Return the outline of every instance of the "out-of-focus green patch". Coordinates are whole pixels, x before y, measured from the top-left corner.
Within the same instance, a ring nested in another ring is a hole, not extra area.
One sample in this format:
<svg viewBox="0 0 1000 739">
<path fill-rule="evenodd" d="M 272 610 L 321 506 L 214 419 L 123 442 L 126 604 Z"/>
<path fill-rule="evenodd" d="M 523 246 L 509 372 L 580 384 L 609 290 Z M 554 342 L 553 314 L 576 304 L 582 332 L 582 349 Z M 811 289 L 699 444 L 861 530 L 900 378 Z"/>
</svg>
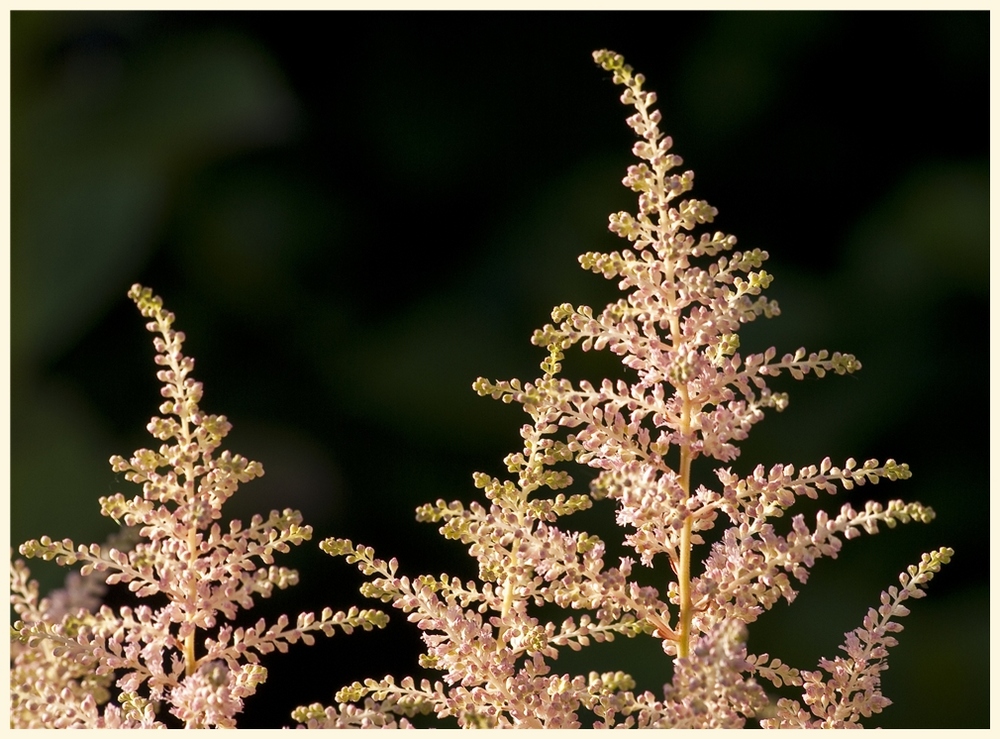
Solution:
<svg viewBox="0 0 1000 739">
<path fill-rule="evenodd" d="M 171 196 L 189 169 L 244 147 L 277 141 L 289 135 L 295 119 L 295 106 L 276 68 L 259 47 L 236 36 L 209 34 L 175 35 L 149 45 L 88 44 L 73 38 L 74 27 L 68 21 L 19 36 L 12 71 L 15 91 L 26 87 L 18 75 L 39 74 L 31 65 L 17 62 L 42 56 L 48 59 L 48 75 L 12 102 L 12 255 L 12 348 L 16 364 L 30 366 L 60 353 L 82 333 L 121 292 L 152 252 Z"/>
<path fill-rule="evenodd" d="M 919 306 L 951 290 L 963 293 L 984 293 L 988 291 L 989 255 L 989 171 L 983 164 L 933 160 L 909 173 L 861 225 L 848 247 L 849 260 L 858 277 L 878 286 L 878 293 L 888 309 L 894 307 L 901 311 L 919 310 Z"/>
<path fill-rule="evenodd" d="M 112 521 L 101 516 L 97 497 L 119 492 L 127 495 L 134 486 L 119 478 L 117 483 L 107 461 L 114 451 L 111 431 L 104 426 L 99 413 L 79 397 L 72 387 L 52 382 L 36 388 L 30 395 L 16 398 L 15 405 L 29 404 L 33 413 L 18 415 L 22 420 L 11 437 L 11 454 L 14 459 L 37 460 L 32 464 L 13 464 L 10 471 L 11 497 L 11 546 L 16 550 L 20 543 L 45 534 L 57 541 L 68 537 L 79 543 L 102 542 L 116 527 Z M 40 564 L 32 567 L 33 577 L 41 583 L 43 593 L 62 584 L 66 571 Z"/>
</svg>

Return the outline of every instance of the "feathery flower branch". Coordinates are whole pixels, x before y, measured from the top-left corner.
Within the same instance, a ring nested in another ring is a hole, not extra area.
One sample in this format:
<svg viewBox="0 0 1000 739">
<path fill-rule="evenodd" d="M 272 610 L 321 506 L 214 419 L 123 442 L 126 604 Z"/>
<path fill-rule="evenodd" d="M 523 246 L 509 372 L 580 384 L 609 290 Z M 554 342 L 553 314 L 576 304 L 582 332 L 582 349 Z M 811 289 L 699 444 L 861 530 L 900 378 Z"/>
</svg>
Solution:
<svg viewBox="0 0 1000 739">
<path fill-rule="evenodd" d="M 109 546 L 76 544 L 43 536 L 20 546 L 23 557 L 51 560 L 62 566 L 82 565 L 76 583 L 101 578 L 101 586 L 125 584 L 138 600 L 158 597 L 154 605 L 112 607 L 67 595 L 65 608 L 54 608 L 52 600 L 40 598 L 21 559 L 12 566 L 12 603 L 18 618 L 12 628 L 11 727 L 145 728 L 164 725 L 158 717 L 161 704 L 187 727 L 233 727 L 245 701 L 267 677 L 258 655 L 286 651 L 291 643 L 314 643 L 314 634 L 385 626 L 386 615 L 372 609 L 300 614 L 293 627 L 286 615 L 270 626 L 261 618 L 252 628 L 235 628 L 223 622 L 254 606 L 254 599 L 297 584 L 298 572 L 274 564 L 274 558 L 313 537 L 297 510 L 272 511 L 267 518 L 255 514 L 248 527 L 232 520 L 225 531 L 219 524 L 223 506 L 240 485 L 264 474 L 260 464 L 226 451 L 216 452 L 232 427 L 225 417 L 201 412 L 202 385 L 190 376 L 195 361 L 181 352 L 185 336 L 173 328 L 174 316 L 149 289 L 135 284 L 129 293 L 153 333 L 163 402 L 146 429 L 162 443 L 156 450 L 140 449 L 129 459 L 112 456 L 111 468 L 142 487 L 142 494 L 129 499 L 119 493 L 100 498 L 101 513 L 124 525 L 130 534 Z M 112 699 L 112 684 L 121 691 Z"/>
<path fill-rule="evenodd" d="M 644 79 L 612 51 L 599 51 L 593 58 L 624 90 L 620 100 L 635 110 L 626 121 L 638 136 L 623 184 L 638 194 L 638 211 L 612 214 L 609 229 L 632 244 L 619 252 L 587 252 L 578 259 L 583 268 L 616 281 L 625 296 L 601 310 L 565 303 L 552 309 L 552 322 L 533 333 L 532 343 L 547 350 L 540 379 L 475 380 L 477 394 L 521 405 L 531 420 L 520 429 L 524 447 L 503 460 L 514 477 L 506 482 L 478 472 L 473 478 L 486 503 L 436 502 L 418 508 L 417 519 L 440 524 L 441 535 L 462 542 L 479 566 L 479 582 L 463 583 L 447 575 L 398 576 L 398 562 L 375 559 L 372 549 L 337 539 L 323 541 L 322 549 L 356 564 L 371 579 L 361 591 L 403 611 L 424 632 L 421 665 L 444 673 L 436 684 L 388 678 L 357 682 L 337 693 L 338 707 L 302 707 L 296 717 L 310 727 L 405 726 L 420 712 L 450 718 L 460 726 L 577 727 L 589 715 L 594 727 L 739 727 L 769 705 L 756 675 L 780 685 L 802 686 L 811 719 L 796 702 L 780 702 L 762 726 L 852 725 L 887 705 L 877 682 L 895 615 L 906 615 L 900 599 L 923 593 L 918 589 L 952 555 L 949 549 L 927 556 L 905 590 L 883 595 L 883 609 L 847 638 L 848 663 L 821 662 L 831 680 L 787 666 L 780 659 L 746 654 L 746 627 L 781 598 L 791 602 L 818 558 L 836 557 L 843 540 L 911 521 L 930 522 L 935 513 L 919 503 L 869 502 L 861 512 L 846 503 L 834 517 L 820 511 L 812 528 L 801 515 L 792 516 L 790 532 L 781 535 L 772 524 L 800 498 L 911 476 L 909 467 L 894 460 L 834 463 L 828 458 L 798 470 L 790 464 L 758 465 L 745 477 L 722 465 L 714 470 L 720 487 L 692 486 L 692 466 L 706 458 L 725 465 L 739 457 L 739 445 L 769 409 L 784 411 L 789 395 L 771 391 L 768 378 L 854 374 L 862 365 L 853 355 L 825 350 L 741 354 L 738 332 L 748 321 L 780 315 L 779 305 L 762 294 L 774 278 L 762 268 L 766 250 L 735 251 L 736 237 L 716 231 L 692 235 L 718 214 L 708 202 L 680 197 L 692 189 L 694 178 L 661 130 L 655 93 L 643 90 Z M 673 675 L 661 697 L 633 693 L 634 681 L 625 674 L 555 675 L 551 665 L 563 646 L 578 651 L 593 641 L 652 635 L 673 659 Z M 661 590 L 634 582 L 630 556 L 608 568 L 600 538 L 561 528 L 559 519 L 607 497 L 617 504 L 616 520 L 642 566 L 651 566 L 664 554 L 675 577 Z M 567 350 L 574 347 L 617 354 L 631 379 L 571 382 L 560 375 Z M 544 492 L 566 490 L 574 480 L 558 466 L 574 462 L 596 470 L 589 495 Z M 706 543 L 703 533 L 727 523 L 697 568 L 693 553 Z M 572 612 L 560 623 L 539 618 L 553 606 Z"/>
<path fill-rule="evenodd" d="M 530 340 L 547 352 L 535 381 L 476 379 L 477 394 L 521 405 L 529 419 L 520 429 L 521 449 L 504 457 L 509 480 L 477 472 L 472 479 L 485 501 L 438 501 L 418 507 L 416 519 L 437 524 L 443 537 L 461 542 L 477 565 L 478 579 L 465 582 L 447 574 L 404 575 L 397 560 L 377 558 L 373 549 L 342 538 L 326 538 L 320 548 L 357 566 L 367 579 L 360 592 L 400 610 L 422 632 L 421 668 L 441 672 L 441 680 L 366 677 L 336 691 L 335 704 L 297 707 L 292 718 L 307 728 L 404 727 L 435 719 L 463 727 L 576 728 L 738 728 L 754 717 L 765 728 L 855 727 L 889 705 L 879 680 L 907 607 L 955 553 L 942 547 L 907 569 L 841 645 L 846 657 L 820 660 L 817 671 L 799 670 L 768 654 L 747 653 L 747 627 L 781 599 L 792 602 L 818 558 L 837 556 L 844 541 L 900 523 L 932 521 L 934 510 L 915 502 L 843 504 L 837 514 L 793 515 L 782 533 L 773 524 L 801 499 L 911 477 L 908 465 L 889 460 L 756 465 L 748 475 L 732 471 L 743 441 L 768 410 L 784 411 L 789 395 L 771 390 L 768 378 L 854 374 L 862 366 L 852 354 L 813 351 L 741 353 L 739 329 L 748 322 L 780 315 L 778 304 L 763 294 L 772 281 L 765 250 L 737 251 L 735 236 L 700 229 L 712 223 L 718 211 L 706 202 L 684 197 L 695 180 L 660 129 L 655 96 L 617 53 L 598 50 L 593 57 L 618 86 L 637 140 L 623 184 L 638 195 L 637 213 L 612 213 L 608 227 L 631 247 L 579 256 L 580 267 L 617 282 L 624 296 L 602 310 L 562 303 Z M 143 494 L 103 496 L 100 511 L 126 528 L 104 546 L 41 537 L 21 545 L 20 554 L 76 567 L 63 590 L 42 598 L 22 559 L 12 562 L 12 727 L 161 727 L 163 706 L 186 727 L 233 727 L 245 700 L 267 677 L 258 657 L 338 630 L 382 628 L 388 618 L 378 610 L 321 611 L 237 628 L 227 622 L 260 598 L 299 582 L 297 572 L 274 564 L 275 557 L 312 538 L 312 531 L 292 509 L 221 527 L 222 505 L 245 483 L 264 473 L 260 464 L 218 449 L 231 428 L 226 418 L 201 412 L 202 386 L 190 376 L 195 362 L 181 352 L 184 337 L 153 292 L 137 285 L 129 292 L 153 332 L 163 403 L 147 428 L 161 445 L 110 461 Z M 564 647 L 576 652 L 619 637 L 656 639 L 665 655 L 663 690 L 637 692 L 635 679 L 623 671 L 557 674 L 553 664 Z M 598 536 L 565 527 L 562 518 L 610 499 L 631 555 L 606 563 L 607 546 Z M 572 382 L 560 376 L 567 351 L 578 345 L 582 351 L 611 351 L 623 363 L 624 378 Z M 661 588 L 642 584 L 632 570 L 665 562 L 673 575 Z M 109 585 L 125 584 L 139 603 L 113 609 L 101 601 Z M 574 464 L 591 469 L 590 493 L 570 492 L 575 480 L 563 467 Z M 757 679 L 801 691 L 801 699 L 770 699 Z M 694 485 L 691 470 L 711 459 L 718 485 Z"/>
</svg>

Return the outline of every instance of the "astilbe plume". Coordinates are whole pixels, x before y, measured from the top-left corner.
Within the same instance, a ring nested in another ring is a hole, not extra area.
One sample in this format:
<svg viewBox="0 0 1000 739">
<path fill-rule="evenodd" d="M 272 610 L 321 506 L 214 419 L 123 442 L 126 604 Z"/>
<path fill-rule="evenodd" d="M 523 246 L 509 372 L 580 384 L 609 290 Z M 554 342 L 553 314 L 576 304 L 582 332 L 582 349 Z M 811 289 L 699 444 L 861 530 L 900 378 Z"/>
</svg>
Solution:
<svg viewBox="0 0 1000 739">
<path fill-rule="evenodd" d="M 312 531 L 296 510 L 272 511 L 267 518 L 255 515 L 247 526 L 235 520 L 221 527 L 222 505 L 245 483 L 264 474 L 260 464 L 218 448 L 232 426 L 225 417 L 201 412 L 202 385 L 190 376 L 195 361 L 182 353 L 183 333 L 173 329 L 174 317 L 148 289 L 135 284 L 129 292 L 152 331 L 164 401 L 147 428 L 162 443 L 157 450 L 139 449 L 131 458 L 111 457 L 111 467 L 142 487 L 142 494 L 129 499 L 120 493 L 100 498 L 101 513 L 128 527 L 107 545 L 80 545 L 43 536 L 20 546 L 21 555 L 82 567 L 69 575 L 67 589 L 42 599 L 23 560 L 11 563 L 11 601 L 18 620 L 13 624 L 11 651 L 11 728 L 148 728 L 162 726 L 161 706 L 188 728 L 233 728 L 245 701 L 267 677 L 258 655 L 287 650 L 290 643 L 314 643 L 314 634 L 384 626 L 388 619 L 381 611 L 352 608 L 347 612 L 302 613 L 293 624 L 282 614 L 273 625 L 260 618 L 253 627 L 235 627 L 230 623 L 241 609 L 251 609 L 255 599 L 298 583 L 298 572 L 273 564 L 275 555 L 312 538 Z M 104 585 L 126 584 L 139 600 L 151 599 L 149 605 L 102 606 Z"/>
<path fill-rule="evenodd" d="M 953 552 L 943 547 L 900 576 L 901 588 L 892 587 L 841 647 L 848 656 L 820 662 L 817 672 L 799 671 L 768 655 L 746 653 L 745 628 L 781 598 L 791 602 L 817 558 L 836 557 L 843 540 L 911 521 L 929 522 L 935 514 L 916 502 L 867 503 L 862 511 L 846 503 L 834 517 L 820 511 L 811 526 L 798 514 L 785 535 L 772 525 L 800 497 L 910 476 L 909 467 L 894 461 L 833 464 L 828 458 L 797 470 L 790 464 L 758 465 L 745 477 L 724 466 L 738 457 L 740 443 L 768 409 L 783 410 L 789 399 L 768 387 L 768 377 L 854 373 L 862 365 L 850 354 L 815 352 L 740 354 L 738 331 L 745 322 L 778 315 L 778 305 L 762 295 L 772 277 L 760 267 L 769 255 L 761 249 L 735 252 L 736 238 L 717 231 L 691 235 L 717 213 L 706 201 L 678 198 L 693 187 L 693 171 L 676 172 L 682 161 L 660 128 L 654 93 L 642 90 L 643 79 L 614 52 L 599 51 L 594 60 L 625 88 L 620 101 L 636 109 L 627 121 L 639 138 L 632 151 L 639 159 L 622 182 L 638 194 L 638 214 L 612 214 L 609 229 L 632 244 L 632 249 L 580 256 L 583 268 L 617 281 L 625 296 L 602 311 L 565 304 L 553 309 L 552 322 L 533 334 L 533 343 L 549 351 L 535 382 L 476 380 L 477 393 L 521 405 L 531 420 L 521 428 L 523 450 L 504 459 L 514 479 L 502 481 L 480 473 L 474 478 L 487 503 L 438 502 L 418 509 L 418 520 L 440 522 L 443 536 L 461 541 L 478 564 L 479 582 L 427 575 L 412 578 L 398 574 L 398 562 L 378 559 L 371 548 L 331 538 L 320 544 L 331 555 L 344 556 L 370 578 L 361 593 L 393 604 L 421 629 L 426 648 L 419 665 L 443 672 L 441 680 L 367 679 L 338 691 L 337 706 L 308 705 L 292 714 L 307 727 L 406 726 L 417 713 L 448 717 L 462 727 L 578 727 L 589 713 L 594 727 L 739 727 L 768 707 L 764 727 L 850 727 L 889 704 L 878 683 L 908 598 L 915 598 Z M 635 691 L 633 678 L 624 673 L 556 674 L 551 664 L 562 648 L 639 635 L 654 636 L 673 659 L 673 677 L 660 697 Z M 558 520 L 605 497 L 617 502 L 617 519 L 642 566 L 665 556 L 676 577 L 663 591 L 634 582 L 630 556 L 608 567 L 600 538 L 560 528 Z M 573 383 L 559 376 L 565 351 L 578 343 L 584 351 L 608 349 L 619 357 L 633 380 Z M 555 465 L 573 461 L 597 470 L 589 495 L 541 494 L 566 489 L 573 480 Z M 717 461 L 717 487 L 692 486 L 692 463 L 701 458 Z M 802 702 L 782 698 L 771 707 L 757 677 L 779 686 L 802 686 Z M 564 621 L 545 621 L 532 614 L 547 603 L 569 611 Z M 691 562 L 697 546 L 709 549 L 699 570 Z M 709 546 L 702 534 L 724 523 L 726 527 Z"/>
</svg>

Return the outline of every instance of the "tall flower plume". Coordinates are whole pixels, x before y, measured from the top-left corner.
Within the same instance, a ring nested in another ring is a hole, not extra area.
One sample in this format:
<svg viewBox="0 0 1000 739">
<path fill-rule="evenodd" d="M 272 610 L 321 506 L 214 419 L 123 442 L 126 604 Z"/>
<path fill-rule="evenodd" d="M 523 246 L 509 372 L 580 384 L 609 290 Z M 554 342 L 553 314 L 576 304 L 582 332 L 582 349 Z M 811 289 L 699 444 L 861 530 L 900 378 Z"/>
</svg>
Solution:
<svg viewBox="0 0 1000 739">
<path fill-rule="evenodd" d="M 523 448 L 504 459 L 513 479 L 474 475 L 486 503 L 437 502 L 418 508 L 418 519 L 440 523 L 443 536 L 461 541 L 478 564 L 479 581 L 462 582 L 446 575 L 402 576 L 397 560 L 381 561 L 370 548 L 331 538 L 320 545 L 331 555 L 344 556 L 372 578 L 361 591 L 403 611 L 424 633 L 421 666 L 442 672 L 440 680 L 365 679 L 338 692 L 338 706 L 303 706 L 295 716 L 307 726 L 397 726 L 424 712 L 464 726 L 577 727 L 586 719 L 595 727 L 736 727 L 765 712 L 764 727 L 852 726 L 887 705 L 878 680 L 905 606 L 953 554 L 945 548 L 927 555 L 882 596 L 882 606 L 845 638 L 846 659 L 822 660 L 816 672 L 799 671 L 770 656 L 746 653 L 746 627 L 781 598 L 791 602 L 818 558 L 836 557 L 843 540 L 911 521 L 929 522 L 935 513 L 919 503 L 869 503 L 860 511 L 845 503 L 834 517 L 821 511 L 811 526 L 800 513 L 784 535 L 772 524 L 800 498 L 911 476 L 909 467 L 894 460 L 834 463 L 828 458 L 798 469 L 789 464 L 756 465 L 747 476 L 732 471 L 740 444 L 768 410 L 783 411 L 789 397 L 768 387 L 770 377 L 853 373 L 862 367 L 853 354 L 819 351 L 740 353 L 739 330 L 750 321 L 779 315 L 778 305 L 763 294 L 773 277 L 761 267 L 769 255 L 759 247 L 739 252 L 735 236 L 700 228 L 711 224 L 718 211 L 705 201 L 683 197 L 695 180 L 661 130 L 655 93 L 643 90 L 644 79 L 612 51 L 598 51 L 593 58 L 624 90 L 620 101 L 635 110 L 626 120 L 638 137 L 623 184 L 638 195 L 638 211 L 612 214 L 609 229 L 629 242 L 630 249 L 581 255 L 581 267 L 618 282 L 623 297 L 598 311 L 588 306 L 560 305 L 531 341 L 547 350 L 542 377 L 530 382 L 477 380 L 473 387 L 481 395 L 520 404 L 531 420 L 521 428 Z M 662 696 L 634 692 L 635 682 L 625 673 L 555 674 L 552 665 L 561 648 L 578 649 L 619 636 L 657 639 L 673 666 Z M 559 519 L 607 498 L 617 505 L 616 519 L 635 555 L 608 567 L 600 538 L 559 527 Z M 583 351 L 609 350 L 620 358 L 627 378 L 575 383 L 559 375 L 567 351 L 578 344 Z M 666 559 L 674 577 L 661 588 L 640 585 L 632 569 Z M 589 495 L 563 493 L 574 481 L 560 466 L 571 461 L 594 470 Z M 803 688 L 802 703 L 783 698 L 771 707 L 759 680 Z M 693 485 L 692 465 L 714 459 L 717 486 Z M 568 612 L 564 620 L 545 620 L 551 605 Z"/>
<path fill-rule="evenodd" d="M 70 540 L 55 541 L 45 536 L 21 545 L 20 554 L 82 567 L 65 594 L 42 599 L 22 559 L 13 563 L 11 579 L 12 603 L 18 618 L 12 629 L 11 726 L 25 728 L 144 728 L 161 726 L 160 705 L 188 728 L 234 727 L 244 702 L 267 677 L 258 655 L 287 650 L 289 644 L 314 642 L 314 634 L 385 626 L 386 615 L 372 609 L 300 614 L 293 624 L 285 615 L 270 625 L 262 619 L 249 628 L 229 625 L 239 610 L 252 608 L 256 599 L 298 583 L 298 572 L 275 564 L 275 557 L 313 537 L 298 511 L 288 509 L 220 526 L 223 505 L 242 484 L 264 474 L 260 464 L 219 448 L 232 426 L 225 417 L 201 411 L 202 385 L 191 377 L 195 361 L 181 352 L 185 335 L 173 328 L 174 316 L 149 289 L 134 284 L 129 293 L 153 333 L 163 402 L 146 429 L 161 443 L 157 449 L 139 449 L 129 458 L 111 457 L 111 467 L 143 490 L 130 499 L 120 493 L 100 498 L 101 513 L 126 526 L 132 541 L 77 546 Z M 113 609 L 96 598 L 79 597 L 85 581 L 100 594 L 106 585 L 126 584 L 138 603 Z"/>
</svg>

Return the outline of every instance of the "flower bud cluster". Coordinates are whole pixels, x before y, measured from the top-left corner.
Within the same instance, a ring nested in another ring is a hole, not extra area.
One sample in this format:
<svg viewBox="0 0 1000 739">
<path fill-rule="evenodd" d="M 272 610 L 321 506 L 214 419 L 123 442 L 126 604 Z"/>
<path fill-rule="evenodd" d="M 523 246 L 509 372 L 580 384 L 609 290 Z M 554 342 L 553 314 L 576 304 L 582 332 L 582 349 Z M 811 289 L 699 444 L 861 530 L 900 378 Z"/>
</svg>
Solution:
<svg viewBox="0 0 1000 739">
<path fill-rule="evenodd" d="M 626 121 L 639 138 L 622 184 L 637 194 L 637 212 L 613 214 L 608 225 L 630 248 L 580 255 L 581 267 L 615 281 L 624 296 L 600 310 L 563 302 L 531 340 L 547 352 L 535 381 L 476 379 L 476 393 L 522 406 L 521 448 L 504 458 L 508 479 L 477 472 L 472 478 L 483 499 L 467 503 L 441 500 L 418 507 L 416 516 L 466 548 L 479 578 L 401 574 L 400 564 L 348 539 L 326 538 L 320 548 L 355 565 L 366 578 L 360 592 L 400 610 L 422 633 L 421 667 L 441 673 L 439 681 L 366 677 L 335 692 L 336 705 L 297 707 L 292 717 L 307 728 L 405 728 L 433 717 L 472 728 L 739 728 L 755 717 L 764 728 L 849 728 L 888 706 L 879 680 L 907 607 L 954 553 L 946 547 L 923 556 L 845 638 L 842 657 L 820 660 L 815 671 L 797 669 L 770 655 L 747 653 L 747 626 L 782 599 L 791 604 L 818 559 L 837 557 L 843 542 L 899 523 L 932 521 L 934 511 L 918 503 L 871 501 L 776 524 L 799 500 L 911 476 L 908 465 L 886 460 L 757 465 L 734 471 L 742 442 L 768 411 L 787 408 L 788 394 L 771 390 L 771 378 L 851 374 L 862 367 L 854 355 L 827 351 L 745 352 L 738 332 L 750 321 L 780 315 L 778 305 L 763 294 L 772 282 L 761 248 L 735 252 L 736 238 L 718 231 L 693 234 L 718 216 L 713 205 L 687 197 L 695 179 L 660 128 L 656 97 L 618 53 L 597 51 L 593 59 L 624 89 L 620 100 L 635 110 Z M 153 333 L 163 401 L 147 428 L 159 445 L 110 459 L 114 470 L 142 488 L 132 499 L 118 493 L 100 498 L 101 513 L 126 526 L 135 540 L 88 546 L 44 536 L 21 545 L 20 554 L 82 568 L 63 593 L 42 599 L 22 560 L 12 563 L 12 727 L 147 728 L 164 726 L 165 712 L 188 728 L 229 728 L 267 675 L 259 656 L 342 630 L 383 628 L 388 617 L 379 610 L 309 613 L 236 627 L 238 612 L 298 582 L 298 572 L 274 564 L 275 557 L 313 537 L 297 511 L 287 509 L 222 526 L 222 507 L 240 485 L 264 474 L 260 464 L 219 448 L 232 426 L 225 417 L 201 412 L 202 385 L 191 377 L 194 365 L 160 298 L 138 284 L 129 291 Z M 554 670 L 561 649 L 576 651 L 617 638 L 651 639 L 663 656 L 663 691 L 638 691 L 633 677 L 619 670 L 572 675 Z M 601 537 L 565 527 L 563 516 L 612 504 L 630 554 L 611 562 Z M 622 363 L 623 378 L 575 382 L 560 376 L 568 352 L 608 350 Z M 112 608 L 99 602 L 103 587 L 124 584 L 139 602 Z M 801 700 L 783 697 L 771 705 L 758 679 L 800 692 Z M 711 463 L 717 483 L 694 485 L 692 467 Z M 575 489 L 567 464 L 578 464 L 589 478 L 589 492 Z"/>
<path fill-rule="evenodd" d="M 204 414 L 199 407 L 204 388 L 190 376 L 195 361 L 182 353 L 184 334 L 172 328 L 174 317 L 150 290 L 135 284 L 129 292 L 153 332 L 163 403 L 147 429 L 161 444 L 155 449 L 139 449 L 129 458 L 112 456 L 111 467 L 143 491 L 130 499 L 120 493 L 100 498 L 102 514 L 129 528 L 131 542 L 117 536 L 113 546 L 80 545 L 43 536 L 20 546 L 20 554 L 82 567 L 75 580 L 98 577 L 108 585 L 125 584 L 138 600 L 158 596 L 151 604 L 124 605 L 115 610 L 91 598 L 40 599 L 20 559 L 12 567 L 12 601 L 17 614 L 12 649 L 12 727 L 144 728 L 163 725 L 159 705 L 188 728 L 234 727 L 245 701 L 267 677 L 258 657 L 297 642 L 313 643 L 315 631 L 330 636 L 337 630 L 382 628 L 387 620 L 382 612 L 353 609 L 346 613 L 300 614 L 293 628 L 285 615 L 269 626 L 262 620 L 249 629 L 226 624 L 258 599 L 298 583 L 298 572 L 274 564 L 275 557 L 313 537 L 298 511 L 288 509 L 221 526 L 222 506 L 244 483 L 264 474 L 260 464 L 219 448 L 232 426 L 224 416 Z M 113 700 L 112 684 L 122 692 Z"/>
<path fill-rule="evenodd" d="M 840 468 L 825 458 L 818 466 L 758 465 L 747 476 L 719 466 L 717 487 L 692 486 L 691 466 L 703 458 L 727 465 L 738 458 L 740 443 L 769 410 L 784 410 L 789 396 L 769 388 L 770 377 L 853 373 L 862 367 L 853 355 L 801 349 L 779 357 L 775 348 L 743 354 L 738 332 L 747 322 L 780 314 L 777 304 L 763 296 L 771 281 L 764 250 L 734 251 L 736 238 L 717 231 L 696 236 L 689 232 L 712 222 L 718 211 L 703 200 L 678 199 L 693 187 L 693 171 L 672 172 L 683 163 L 660 128 L 655 94 L 641 89 L 645 80 L 613 52 L 599 51 L 593 58 L 625 88 L 620 100 L 635 110 L 626 121 L 640 139 L 632 149 L 639 162 L 629 167 L 622 183 L 639 196 L 637 212 L 612 214 L 609 229 L 630 243 L 630 249 L 581 255 L 580 266 L 617 282 L 625 297 L 600 310 L 563 303 L 531 341 L 549 352 L 535 381 L 477 379 L 473 387 L 478 394 L 521 405 L 531 421 L 522 428 L 523 449 L 503 460 L 514 479 L 503 481 L 481 473 L 474 478 L 487 503 L 438 502 L 418 508 L 418 519 L 438 523 L 444 537 L 462 542 L 479 566 L 479 582 L 424 575 L 413 580 L 397 575 L 397 562 L 378 560 L 370 549 L 335 539 L 323 544 L 328 553 L 346 557 L 372 579 L 362 590 L 403 611 L 421 629 L 426 650 L 419 664 L 443 672 L 443 681 L 415 688 L 412 680 L 366 680 L 338 692 L 339 707 L 300 709 L 307 726 L 392 725 L 422 712 L 453 718 L 461 726 L 549 728 L 579 726 L 583 710 L 597 716 L 596 727 L 737 728 L 769 706 L 757 675 L 778 685 L 800 686 L 814 721 L 797 702 L 780 703 L 763 725 L 847 725 L 885 706 L 873 662 L 891 645 L 889 615 L 906 615 L 900 600 L 915 596 L 945 555 L 913 576 L 908 591 L 890 591 L 888 603 L 846 642 L 850 660 L 819 665 L 834 674 L 830 681 L 745 650 L 746 626 L 782 598 L 791 602 L 818 558 L 836 556 L 844 540 L 913 520 L 927 522 L 935 515 L 920 503 L 867 503 L 860 512 L 847 503 L 834 518 L 820 511 L 812 527 L 796 514 L 785 534 L 772 523 L 801 498 L 910 476 L 905 463 L 849 460 Z M 551 664 L 562 647 L 578 650 L 616 636 L 654 638 L 673 660 L 673 676 L 660 697 L 635 691 L 630 677 L 556 675 Z M 646 568 L 668 562 L 672 576 L 662 589 L 638 584 L 630 556 L 608 567 L 601 538 L 561 528 L 559 517 L 590 506 L 580 494 L 543 497 L 541 491 L 572 487 L 570 474 L 549 468 L 572 461 L 592 469 L 591 498 L 614 500 L 626 542 Z M 630 379 L 572 382 L 559 376 L 568 351 L 575 347 L 616 354 Z M 540 606 L 575 610 L 560 623 L 538 617 Z M 708 547 L 699 569 L 691 559 L 696 547 Z M 705 532 L 722 527 L 709 545 Z"/>
</svg>

